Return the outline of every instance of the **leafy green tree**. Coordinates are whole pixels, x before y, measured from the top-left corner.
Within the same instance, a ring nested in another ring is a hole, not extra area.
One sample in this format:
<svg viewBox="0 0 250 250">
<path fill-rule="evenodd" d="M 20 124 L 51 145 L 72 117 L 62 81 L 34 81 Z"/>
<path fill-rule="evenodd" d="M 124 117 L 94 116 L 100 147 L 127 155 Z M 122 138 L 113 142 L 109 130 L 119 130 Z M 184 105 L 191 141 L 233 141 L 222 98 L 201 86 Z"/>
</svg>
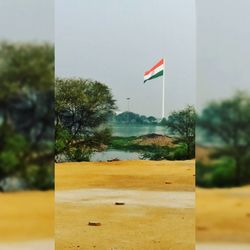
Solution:
<svg viewBox="0 0 250 250">
<path fill-rule="evenodd" d="M 100 82 L 82 79 L 66 79 L 56 78 L 55 94 L 56 102 L 55 108 L 56 128 L 56 145 L 55 149 L 56 157 L 56 161 L 62 160 L 64 156 L 67 160 L 78 161 L 88 161 L 93 151 L 100 149 L 103 144 L 108 142 L 111 136 L 110 130 L 104 125 L 110 117 L 115 109 L 115 102 L 109 88 Z"/>
<path fill-rule="evenodd" d="M 169 128 L 171 132 L 178 136 L 178 137 L 177 141 L 186 144 L 187 149 L 186 150 L 187 158 L 193 158 L 195 155 L 195 135 L 196 115 L 195 110 L 193 106 L 186 106 L 188 107 L 180 111 L 175 111 L 170 114 L 166 122 L 166 126 Z"/>
<path fill-rule="evenodd" d="M 122 113 L 121 113 L 116 116 L 116 121 L 119 123 L 129 123 L 133 124 L 136 123 L 141 124 L 140 115 L 132 112 L 127 111 Z"/>
<path fill-rule="evenodd" d="M 157 123 L 157 119 L 155 117 L 151 116 L 149 116 L 148 119 L 150 123 L 151 124 L 156 125 Z"/>
<path fill-rule="evenodd" d="M 128 124 L 126 123 L 135 124 L 142 125 L 140 124 L 151 125 L 157 125 L 157 120 L 156 118 L 152 116 L 148 117 L 131 112 L 125 111 L 127 112 L 123 112 L 115 116 L 115 121 L 118 123 L 123 123 Z"/>
<path fill-rule="evenodd" d="M 166 126 L 167 124 L 167 120 L 164 116 L 164 119 L 163 117 L 159 124 L 161 126 Z"/>
<path fill-rule="evenodd" d="M 54 96 L 53 92 L 54 86 L 54 47 L 48 44 L 18 44 L 5 42 L 0 44 L 0 87 L 1 85 L 0 97 L 0 180 L 10 176 L 18 176 L 25 179 L 28 187 L 33 188 L 47 189 L 53 187 L 53 139 L 54 135 L 53 110 Z M 31 165 L 36 165 L 40 172 L 45 172 L 48 174 L 33 176 L 35 181 L 29 183 L 27 172 Z"/>
<path fill-rule="evenodd" d="M 228 156 L 235 160 L 235 185 L 238 185 L 250 182 L 250 155 L 249 151 L 250 143 L 250 111 L 250 97 L 247 93 L 238 92 L 233 98 L 227 99 L 220 102 L 212 102 L 204 109 L 198 119 L 198 125 L 204 134 L 206 139 L 217 145 L 217 149 L 213 156 L 214 158 L 218 158 L 222 156 Z"/>
</svg>

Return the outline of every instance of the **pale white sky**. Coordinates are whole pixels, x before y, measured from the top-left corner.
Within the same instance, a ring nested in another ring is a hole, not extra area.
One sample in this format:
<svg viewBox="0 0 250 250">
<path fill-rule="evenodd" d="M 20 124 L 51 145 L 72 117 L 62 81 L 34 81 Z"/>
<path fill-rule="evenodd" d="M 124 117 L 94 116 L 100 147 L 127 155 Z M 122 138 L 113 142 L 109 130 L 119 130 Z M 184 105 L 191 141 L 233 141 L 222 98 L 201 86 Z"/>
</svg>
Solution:
<svg viewBox="0 0 250 250">
<path fill-rule="evenodd" d="M 143 72 L 153 66 L 163 56 L 166 60 L 166 103 L 165 108 L 167 112 L 184 107 L 188 104 L 194 104 L 195 100 L 196 68 L 196 45 L 195 0 L 108 0 L 104 1 L 96 0 L 55 0 L 55 36 L 56 58 L 56 75 L 62 77 L 78 77 L 91 78 L 106 83 L 112 90 L 120 111 L 125 111 L 127 107 L 126 98 L 131 97 L 131 110 L 137 113 L 161 117 L 161 109 L 162 79 L 160 78 L 150 81 L 144 86 L 143 81 Z"/>
<path fill-rule="evenodd" d="M 250 9 L 250 0 L 196 0 L 197 18 L 197 89 L 196 93 L 197 99 L 197 107 L 201 110 L 210 100 L 219 100 L 230 97 L 238 90 L 250 91 L 250 17 L 249 13 Z"/>
<path fill-rule="evenodd" d="M 32 41 L 36 42 L 47 41 L 53 43 L 54 39 L 54 0 L 0 0 L 0 40 L 19 41 Z"/>
<path fill-rule="evenodd" d="M 250 66 L 250 17 L 249 13 L 250 0 L 157 0 L 153 1 L 145 0 L 108 0 L 104 1 L 94 0 L 56 0 L 54 9 L 54 0 L 0 0 L 0 40 L 23 41 L 54 41 L 54 32 L 56 27 L 56 72 L 58 76 L 71 76 L 92 78 L 108 84 L 111 88 L 121 111 L 126 110 L 126 97 L 131 97 L 131 108 L 136 112 L 143 114 L 160 116 L 161 110 L 161 79 L 156 79 L 143 86 L 143 72 L 152 66 L 161 57 L 165 57 L 167 63 L 166 80 L 166 112 L 181 108 L 187 104 L 193 104 L 197 98 L 197 106 L 200 110 L 208 101 L 231 96 L 237 89 L 250 90 Z"/>
</svg>

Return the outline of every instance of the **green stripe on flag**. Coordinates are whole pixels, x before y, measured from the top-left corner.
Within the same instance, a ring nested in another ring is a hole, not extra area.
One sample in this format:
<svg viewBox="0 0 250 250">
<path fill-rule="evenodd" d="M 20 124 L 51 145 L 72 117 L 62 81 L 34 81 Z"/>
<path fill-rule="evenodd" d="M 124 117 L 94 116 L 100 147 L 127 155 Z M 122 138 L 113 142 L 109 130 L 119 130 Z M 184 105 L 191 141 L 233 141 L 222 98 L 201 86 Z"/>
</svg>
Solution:
<svg viewBox="0 0 250 250">
<path fill-rule="evenodd" d="M 163 75 L 163 70 L 160 71 L 156 74 L 150 77 L 149 79 L 145 80 L 144 79 L 144 83 L 149 80 L 151 80 L 155 78 L 159 77 Z"/>
</svg>

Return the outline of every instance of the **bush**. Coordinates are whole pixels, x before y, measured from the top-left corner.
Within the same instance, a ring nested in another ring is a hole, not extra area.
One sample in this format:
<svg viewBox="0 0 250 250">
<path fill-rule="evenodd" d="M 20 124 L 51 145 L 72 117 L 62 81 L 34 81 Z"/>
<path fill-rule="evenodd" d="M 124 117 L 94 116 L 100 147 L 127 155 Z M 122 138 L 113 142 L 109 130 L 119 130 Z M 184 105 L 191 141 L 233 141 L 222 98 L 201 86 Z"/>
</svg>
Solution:
<svg viewBox="0 0 250 250">
<path fill-rule="evenodd" d="M 196 182 L 198 186 L 207 187 L 230 187 L 234 186 L 235 182 L 235 169 L 236 167 L 234 159 L 229 157 L 222 157 L 216 161 L 210 162 L 212 163 L 205 164 L 199 161 L 196 162 Z"/>
<path fill-rule="evenodd" d="M 168 158 L 166 157 L 169 157 L 170 148 L 168 147 L 153 146 L 151 150 L 142 154 L 142 159 L 157 160 L 163 160 Z"/>
<path fill-rule="evenodd" d="M 173 149 L 173 156 L 174 160 L 184 160 L 189 159 L 187 145 L 184 143 L 182 143 L 178 145 L 174 148 Z"/>
<path fill-rule="evenodd" d="M 185 160 L 189 159 L 189 157 L 187 151 L 187 145 L 183 143 L 179 144 L 177 144 L 177 145 L 173 147 L 164 146 L 156 146 L 154 145 L 150 146 L 150 150 L 141 154 L 143 159 L 156 160 Z"/>
<path fill-rule="evenodd" d="M 14 152 L 10 151 L 4 151 L 0 153 L 0 166 L 1 164 L 0 172 L 1 176 L 7 176 L 15 171 L 16 168 L 19 162 L 19 160 Z"/>
<path fill-rule="evenodd" d="M 232 159 L 227 157 L 223 157 L 215 163 L 212 166 L 214 170 L 213 173 L 213 182 L 214 186 L 219 187 L 229 187 L 234 185 L 235 181 L 235 170 L 236 166 L 235 165 L 235 161 Z"/>
</svg>

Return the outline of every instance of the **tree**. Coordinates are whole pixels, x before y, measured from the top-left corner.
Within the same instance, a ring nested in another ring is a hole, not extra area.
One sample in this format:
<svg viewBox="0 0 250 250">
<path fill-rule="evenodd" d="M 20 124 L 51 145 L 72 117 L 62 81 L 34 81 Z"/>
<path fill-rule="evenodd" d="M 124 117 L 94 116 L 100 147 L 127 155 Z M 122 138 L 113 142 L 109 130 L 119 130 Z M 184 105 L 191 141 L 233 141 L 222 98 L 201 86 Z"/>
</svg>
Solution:
<svg viewBox="0 0 250 250">
<path fill-rule="evenodd" d="M 193 106 L 187 106 L 186 108 L 180 111 L 175 111 L 170 114 L 166 122 L 166 125 L 170 130 L 172 132 L 178 136 L 178 141 L 183 143 L 186 144 L 187 150 L 187 158 L 193 158 L 195 155 L 195 131 L 196 115 L 195 110 Z"/>
<path fill-rule="evenodd" d="M 156 125 L 157 123 L 157 119 L 155 117 L 151 116 L 149 116 L 148 119 L 150 123 L 151 124 Z"/>
<path fill-rule="evenodd" d="M 84 160 L 88 161 L 93 151 L 100 149 L 100 147 L 110 139 L 111 135 L 110 130 L 104 126 L 107 121 L 115 109 L 115 101 L 113 98 L 109 88 L 100 82 L 82 79 L 65 79 L 57 78 L 56 81 L 55 91 L 56 103 L 55 107 L 56 121 L 55 120 L 56 128 L 56 143 L 55 152 L 57 162 L 63 155 L 68 160 L 80 161 Z"/>
<path fill-rule="evenodd" d="M 167 120 L 164 116 L 164 119 L 163 117 L 159 124 L 161 126 L 166 126 L 167 124 Z"/>
<path fill-rule="evenodd" d="M 147 117 L 146 116 L 137 114 L 132 112 L 126 111 L 127 112 L 123 112 L 117 115 L 116 115 L 114 120 L 118 123 L 126 123 L 142 125 L 142 124 L 149 125 L 157 125 L 157 119 L 154 117 L 153 116 Z"/>
<path fill-rule="evenodd" d="M 243 183 L 249 183 L 250 177 L 250 168 L 249 170 L 250 158 L 249 150 L 250 144 L 250 111 L 250 95 L 240 92 L 238 92 L 235 96 L 230 99 L 227 99 L 220 102 L 212 102 L 204 109 L 198 119 L 198 126 L 205 134 L 206 139 L 217 144 L 217 148 L 216 153 L 213 154 L 213 157 L 227 156 L 232 157 L 235 161 L 236 168 L 235 169 L 235 185 L 239 185 Z"/>
<path fill-rule="evenodd" d="M 53 124 L 53 107 L 54 97 L 53 93 L 54 85 L 54 47 L 48 44 L 15 44 L 6 42 L 0 44 L 0 84 L 1 88 L 0 97 L 0 175 L 0 179 L 15 175 L 24 178 L 29 188 L 34 188 L 45 189 L 53 187 L 53 141 L 54 135 Z M 33 169 L 31 174 L 30 168 Z"/>
</svg>

